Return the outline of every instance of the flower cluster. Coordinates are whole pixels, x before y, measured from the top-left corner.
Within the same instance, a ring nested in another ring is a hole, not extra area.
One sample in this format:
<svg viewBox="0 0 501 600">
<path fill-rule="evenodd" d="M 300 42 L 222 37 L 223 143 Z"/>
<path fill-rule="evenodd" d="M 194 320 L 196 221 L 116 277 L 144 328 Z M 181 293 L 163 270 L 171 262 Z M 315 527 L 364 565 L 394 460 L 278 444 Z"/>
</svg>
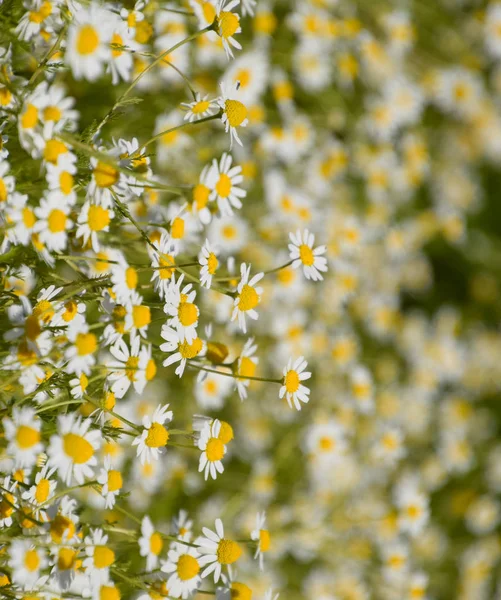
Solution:
<svg viewBox="0 0 501 600">
<path fill-rule="evenodd" d="M 192 0 L 154 1 L 4 0 L 0 10 L 0 596 L 13 600 L 202 598 L 210 594 L 218 600 L 275 600 L 434 599 L 486 600 L 501 595 L 501 447 L 496 438 L 500 424 L 499 244 L 500 226 L 495 190 L 501 167 L 501 3 L 448 2 L 392 4 L 356 0 Z"/>
</svg>

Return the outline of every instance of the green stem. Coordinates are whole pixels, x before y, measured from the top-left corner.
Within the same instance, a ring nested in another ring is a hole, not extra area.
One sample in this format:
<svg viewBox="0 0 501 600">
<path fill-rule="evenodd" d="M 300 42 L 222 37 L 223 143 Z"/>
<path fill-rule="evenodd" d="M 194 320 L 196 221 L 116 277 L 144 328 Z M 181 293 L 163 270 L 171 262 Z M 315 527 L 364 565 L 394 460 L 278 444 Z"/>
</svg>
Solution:
<svg viewBox="0 0 501 600">
<path fill-rule="evenodd" d="M 262 378 L 249 376 L 245 376 L 221 371 L 200 366 L 189 361 L 188 360 L 187 365 L 196 369 L 225 376 L 234 378 L 239 379 L 258 381 L 275 383 L 283 385 L 283 380 L 280 380 L 268 378 Z"/>
</svg>

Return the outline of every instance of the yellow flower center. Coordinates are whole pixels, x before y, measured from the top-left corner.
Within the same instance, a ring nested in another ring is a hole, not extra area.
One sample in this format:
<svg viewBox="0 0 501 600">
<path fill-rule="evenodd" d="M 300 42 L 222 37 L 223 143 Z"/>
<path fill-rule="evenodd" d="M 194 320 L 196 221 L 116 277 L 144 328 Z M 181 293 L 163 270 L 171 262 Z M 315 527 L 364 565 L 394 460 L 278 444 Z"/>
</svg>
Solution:
<svg viewBox="0 0 501 600">
<path fill-rule="evenodd" d="M 185 581 L 192 579 L 197 576 L 200 570 L 200 566 L 197 560 L 192 556 L 186 554 L 180 556 L 178 560 L 177 567 L 177 573 L 180 580 Z"/>
<path fill-rule="evenodd" d="M 76 338 L 75 345 L 79 356 L 83 356 L 91 354 L 95 352 L 97 348 L 97 340 L 96 336 L 92 333 L 79 333 Z"/>
<path fill-rule="evenodd" d="M 185 223 L 183 219 L 179 217 L 176 217 L 173 222 L 171 226 L 171 234 L 174 239 L 182 239 L 184 235 L 185 227 Z"/>
<path fill-rule="evenodd" d="M 242 376 L 249 377 L 254 377 L 256 370 L 256 363 L 248 357 L 242 356 L 240 359 L 239 369 L 238 374 Z"/>
<path fill-rule="evenodd" d="M 151 535 L 150 542 L 150 550 L 153 554 L 158 555 L 159 555 L 163 547 L 163 542 L 162 538 L 160 534 L 156 532 L 155 532 Z"/>
<path fill-rule="evenodd" d="M 99 46 L 100 39 L 98 33 L 94 27 L 89 24 L 84 24 L 80 29 L 77 36 L 76 47 L 78 54 L 86 56 L 93 54 Z"/>
<path fill-rule="evenodd" d="M 232 582 L 231 587 L 230 594 L 231 600 L 252 600 L 252 590 L 246 585 L 242 583 L 238 582 Z"/>
<path fill-rule="evenodd" d="M 208 440 L 206 448 L 206 452 L 207 458 L 210 462 L 214 462 L 218 461 L 222 459 L 224 455 L 224 445 L 222 441 L 218 438 L 213 437 Z"/>
<path fill-rule="evenodd" d="M 151 381 L 155 376 L 157 372 L 157 369 L 155 361 L 151 358 L 148 362 L 145 372 L 145 376 L 147 381 Z"/>
<path fill-rule="evenodd" d="M 239 302 L 238 306 L 239 310 L 243 311 L 247 311 L 253 309 L 259 304 L 260 298 L 255 289 L 245 283 L 239 296 Z"/>
<path fill-rule="evenodd" d="M 115 561 L 115 555 L 114 551 L 107 547 L 102 545 L 94 547 L 94 563 L 95 567 L 99 569 L 103 569 L 110 566 Z"/>
<path fill-rule="evenodd" d="M 131 267 L 126 268 L 125 277 L 126 284 L 129 289 L 135 289 L 137 285 L 138 281 L 138 277 L 137 273 L 135 269 Z"/>
<path fill-rule="evenodd" d="M 57 565 L 59 570 L 67 570 L 71 569 L 75 566 L 77 551 L 70 548 L 61 548 L 59 551 Z"/>
<path fill-rule="evenodd" d="M 8 194 L 6 185 L 3 179 L 4 178 L 0 178 L 0 202 L 5 202 L 7 199 Z"/>
<path fill-rule="evenodd" d="M 40 559 L 38 554 L 35 549 L 31 549 L 26 552 L 24 559 L 25 566 L 28 570 L 32 572 L 36 571 L 39 567 L 40 563 Z"/>
<path fill-rule="evenodd" d="M 228 99 L 225 103 L 225 107 L 224 111 L 227 117 L 230 127 L 237 127 L 241 125 L 247 117 L 247 109 L 244 104 L 236 100 Z"/>
<path fill-rule="evenodd" d="M 49 106 L 44 110 L 43 115 L 43 117 L 45 121 L 52 121 L 57 122 L 61 119 L 62 115 L 61 111 L 58 107 L 54 106 Z"/>
<path fill-rule="evenodd" d="M 23 129 L 30 129 L 35 127 L 38 121 L 38 111 L 37 107 L 32 104 L 28 104 L 26 109 L 21 118 L 21 124 Z"/>
<path fill-rule="evenodd" d="M 4 87 L 0 89 L 0 105 L 5 106 L 9 105 L 11 101 L 12 97 L 12 96 L 11 92 L 6 88 Z"/>
<path fill-rule="evenodd" d="M 37 339 L 41 332 L 41 328 L 38 320 L 35 315 L 30 315 L 25 322 L 25 332 L 26 336 L 29 340 L 33 341 Z"/>
<path fill-rule="evenodd" d="M 150 324 L 151 320 L 151 311 L 149 307 L 141 305 L 133 306 L 132 313 L 134 326 L 139 329 L 146 326 Z"/>
<path fill-rule="evenodd" d="M 112 166 L 102 162 L 98 162 L 93 172 L 94 178 L 98 187 L 107 188 L 112 186 L 118 181 L 119 177 L 119 172 Z"/>
<path fill-rule="evenodd" d="M 217 258 L 214 253 L 210 253 L 207 261 L 207 265 L 208 271 L 210 275 L 214 275 L 218 267 L 219 263 Z"/>
<path fill-rule="evenodd" d="M 304 244 L 302 244 L 299 248 L 301 262 L 305 265 L 308 266 L 312 266 L 314 263 L 314 255 L 312 250 L 308 245 Z"/>
<path fill-rule="evenodd" d="M 58 158 L 61 154 L 68 152 L 66 145 L 58 140 L 48 140 L 45 147 L 44 152 L 44 157 L 46 161 L 53 164 L 57 164 Z"/>
<path fill-rule="evenodd" d="M 47 220 L 49 229 L 52 233 L 59 233 L 65 230 L 67 217 L 63 211 L 59 209 L 53 209 L 50 213 Z"/>
<path fill-rule="evenodd" d="M 49 301 L 45 300 L 41 300 L 36 305 L 33 310 L 33 316 L 47 324 L 51 321 L 54 315 L 54 310 L 52 305 Z"/>
<path fill-rule="evenodd" d="M 4 519 L 12 515 L 14 509 L 13 509 L 12 505 L 15 499 L 14 499 L 13 495 L 9 493 L 5 493 L 1 498 L 0 505 L 0 518 Z"/>
<path fill-rule="evenodd" d="M 148 434 L 145 441 L 146 445 L 152 448 L 157 448 L 162 447 L 166 445 L 169 439 L 169 433 L 165 427 L 161 423 L 154 422 L 148 430 Z"/>
<path fill-rule="evenodd" d="M 193 190 L 193 200 L 196 206 L 196 209 L 200 211 L 207 205 L 210 193 L 209 188 L 203 184 L 198 183 Z"/>
<path fill-rule="evenodd" d="M 73 186 L 73 181 L 74 183 L 73 177 L 70 173 L 66 171 L 61 171 L 59 178 L 59 183 L 61 191 L 66 195 L 68 195 L 71 193 Z"/>
<path fill-rule="evenodd" d="M 22 210 L 22 217 L 24 225 L 29 229 L 33 228 L 34 224 L 35 224 L 36 220 L 34 213 L 30 208 L 26 207 Z"/>
<path fill-rule="evenodd" d="M 49 480 L 45 479 L 41 479 L 36 487 L 35 494 L 35 498 L 36 502 L 40 504 L 46 501 L 48 497 L 50 490 L 50 484 Z"/>
<path fill-rule="evenodd" d="M 10 582 L 9 577 L 5 574 L 1 573 L 0 576 L 0 587 L 4 587 L 10 584 Z"/>
<path fill-rule="evenodd" d="M 322 436 L 319 441 L 319 446 L 322 451 L 328 452 L 332 450 L 334 448 L 335 444 L 334 440 L 331 437 L 327 436 Z"/>
<path fill-rule="evenodd" d="M 120 600 L 121 596 L 119 591 L 116 587 L 103 585 L 100 589 L 99 600 Z"/>
<path fill-rule="evenodd" d="M 261 551 L 261 552 L 265 552 L 269 551 L 270 547 L 270 534 L 268 530 L 262 530 L 262 528 L 259 532 L 259 547 Z"/>
<path fill-rule="evenodd" d="M 125 373 L 128 379 L 133 383 L 136 379 L 136 375 L 138 367 L 139 361 L 139 357 L 135 356 L 132 356 L 127 359 L 125 366 Z"/>
<path fill-rule="evenodd" d="M 18 427 L 16 434 L 16 440 L 17 444 L 21 449 L 25 449 L 30 448 L 39 443 L 40 439 L 40 432 L 34 428 L 24 425 Z"/>
<path fill-rule="evenodd" d="M 287 392 L 291 394 L 296 392 L 299 388 L 300 382 L 298 373 L 294 370 L 289 370 L 284 378 L 284 383 Z"/>
<path fill-rule="evenodd" d="M 218 438 L 223 444 L 228 444 L 234 437 L 234 433 L 232 428 L 230 424 L 224 421 L 221 421 L 221 426 Z"/>
<path fill-rule="evenodd" d="M 235 562 L 241 557 L 242 551 L 238 543 L 231 540 L 223 539 L 218 543 L 217 554 L 217 559 L 220 564 L 231 564 Z"/>
<path fill-rule="evenodd" d="M 73 522 L 65 516 L 58 514 L 55 518 L 51 523 L 50 528 L 50 532 L 52 540 L 56 543 L 61 543 L 64 534 L 67 533 L 67 537 L 70 539 L 74 536 L 75 532 L 75 526 Z"/>
<path fill-rule="evenodd" d="M 110 216 L 109 211 L 101 206 L 97 205 L 90 205 L 88 212 L 88 226 L 91 231 L 101 231 L 109 225 L 110 221 Z"/>
<path fill-rule="evenodd" d="M 221 173 L 218 181 L 215 186 L 218 194 L 221 198 L 226 198 L 230 195 L 232 188 L 232 182 L 230 177 L 224 173 Z"/>
<path fill-rule="evenodd" d="M 234 239 L 237 237 L 237 231 L 235 227 L 231 225 L 226 225 L 222 228 L 221 232 L 223 237 L 229 240 Z"/>
<path fill-rule="evenodd" d="M 124 43 L 122 38 L 118 33 L 114 33 L 111 40 L 111 44 L 113 45 L 124 46 Z M 123 54 L 123 50 L 116 48 L 112 48 L 112 55 L 115 59 Z"/>
<path fill-rule="evenodd" d="M 107 480 L 109 492 L 113 492 L 117 491 L 122 488 L 123 484 L 123 480 L 120 471 L 114 470 L 109 470 L 108 473 L 108 480 Z"/>
<path fill-rule="evenodd" d="M 75 464 L 85 464 L 94 456 L 94 448 L 85 438 L 79 435 L 71 433 L 63 435 L 63 448 L 65 453 L 72 459 Z"/>
<path fill-rule="evenodd" d="M 236 33 L 240 26 L 240 21 L 238 15 L 228 11 L 222 11 L 218 18 L 218 22 L 219 34 L 221 37 L 226 39 L 232 37 Z"/>
<path fill-rule="evenodd" d="M 192 303 L 188 302 L 180 302 L 178 309 L 178 317 L 181 324 L 185 327 L 191 326 L 197 321 L 198 317 L 198 309 L 196 305 Z"/>
<path fill-rule="evenodd" d="M 182 358 L 189 359 L 196 357 L 201 351 L 203 346 L 202 340 L 197 337 L 190 345 L 185 341 L 180 344 L 178 348 Z"/>
<path fill-rule="evenodd" d="M 216 16 L 216 13 L 214 5 L 209 1 L 211 0 L 201 1 L 204 18 L 207 22 L 208 23 L 213 23 L 214 20 Z"/>
<path fill-rule="evenodd" d="M 197 115 L 202 113 L 206 111 L 209 107 L 211 102 L 207 101 L 198 101 L 192 108 L 192 113 Z"/>
<path fill-rule="evenodd" d="M 170 279 L 172 276 L 175 270 L 174 268 L 169 268 L 170 266 L 175 264 L 174 257 L 171 255 L 161 255 L 159 258 L 159 274 L 160 279 Z"/>
</svg>

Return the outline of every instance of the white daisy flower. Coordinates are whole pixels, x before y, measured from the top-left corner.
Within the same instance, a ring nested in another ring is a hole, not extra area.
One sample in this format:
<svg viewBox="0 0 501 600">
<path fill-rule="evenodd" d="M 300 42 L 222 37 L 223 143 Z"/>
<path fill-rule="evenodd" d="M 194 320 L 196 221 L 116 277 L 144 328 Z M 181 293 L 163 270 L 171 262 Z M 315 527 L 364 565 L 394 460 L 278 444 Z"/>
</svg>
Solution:
<svg viewBox="0 0 501 600">
<path fill-rule="evenodd" d="M 88 8 L 81 6 L 73 16 L 73 20 L 68 31 L 67 46 L 65 54 L 66 61 L 71 68 L 75 79 L 85 78 L 93 82 L 102 75 L 105 65 L 111 60 L 111 49 L 110 45 L 113 28 L 117 21 L 116 16 L 108 10 L 102 8 L 94 3 Z"/>
<path fill-rule="evenodd" d="M 48 451 L 48 466 L 57 468 L 59 476 L 67 485 L 71 485 L 73 478 L 79 484 L 83 484 L 86 479 L 91 479 L 95 476 L 93 467 L 97 464 L 96 452 L 100 446 L 102 438 L 101 430 L 95 429 L 91 430 L 92 420 L 79 418 L 72 414 L 58 416 L 58 433 L 51 436 Z"/>
<path fill-rule="evenodd" d="M 169 404 L 163 406 L 159 405 L 155 410 L 152 417 L 144 416 L 142 423 L 144 428 L 141 434 L 133 440 L 132 445 L 137 447 L 137 456 L 140 460 L 142 464 L 149 463 L 158 459 L 161 454 L 165 452 L 165 448 L 169 439 L 169 433 L 164 424 L 171 421 L 173 417 L 173 412 L 168 410 Z"/>
<path fill-rule="evenodd" d="M 254 344 L 254 338 L 249 338 L 246 342 L 240 354 L 237 364 L 237 375 L 244 377 L 254 377 L 256 369 L 259 359 L 253 355 L 257 352 L 257 344 Z M 243 400 L 247 398 L 247 389 L 249 386 L 251 381 L 248 379 L 236 379 L 235 384 L 237 388 L 240 399 Z"/>
<path fill-rule="evenodd" d="M 210 242 L 206 239 L 198 258 L 201 267 L 200 274 L 200 279 L 201 285 L 209 289 L 210 289 L 212 283 L 212 279 L 219 265 L 215 249 L 212 246 Z"/>
<path fill-rule="evenodd" d="M 17 481 L 11 481 L 10 475 L 3 478 L 0 494 L 0 528 L 10 527 L 12 525 L 13 521 L 12 515 L 18 506 L 18 502 L 16 496 L 14 495 L 18 485 Z"/>
<path fill-rule="evenodd" d="M 174 543 L 168 553 L 168 557 L 166 561 L 162 561 L 161 567 L 161 571 L 168 574 L 167 586 L 169 594 L 177 598 L 181 597 L 185 599 L 191 596 L 198 588 L 201 582 L 201 578 L 200 574 L 201 566 L 198 560 L 200 556 L 196 548 L 187 546 L 182 543 Z"/>
<path fill-rule="evenodd" d="M 242 170 L 241 166 L 237 166 L 231 167 L 233 158 L 229 153 L 224 153 L 219 162 L 214 158 L 209 177 L 209 185 L 212 190 L 209 199 L 217 202 L 219 210 L 222 215 L 229 216 L 233 214 L 232 208 L 240 209 L 242 206 L 241 198 L 245 198 L 248 192 L 237 186 L 243 181 Z"/>
<path fill-rule="evenodd" d="M 207 480 L 209 475 L 215 480 L 218 473 L 223 473 L 224 469 L 222 459 L 226 452 L 226 446 L 220 436 L 221 430 L 221 422 L 217 419 L 211 422 L 207 422 L 201 431 L 198 441 L 198 447 L 202 452 L 199 463 L 199 472 L 204 471 L 205 480 Z"/>
<path fill-rule="evenodd" d="M 297 230 L 296 234 L 290 233 L 289 236 L 292 243 L 289 245 L 290 257 L 293 262 L 292 264 L 293 268 L 303 267 L 303 271 L 306 278 L 315 281 L 324 280 L 320 272 L 327 272 L 327 258 L 320 256 L 326 252 L 326 246 L 321 246 L 313 249 L 314 240 L 315 238 L 313 233 L 310 233 L 307 229 L 302 232 Z"/>
<path fill-rule="evenodd" d="M 197 216 L 197 217 L 203 225 L 208 225 L 212 219 L 212 214 L 209 205 L 211 190 L 210 183 L 212 171 L 212 165 L 206 165 L 201 172 L 198 183 L 194 186 L 192 194 L 192 202 L 190 206 L 192 213 Z"/>
<path fill-rule="evenodd" d="M 212 115 L 216 114 L 218 106 L 217 100 L 209 100 L 209 95 L 202 96 L 198 93 L 196 93 L 196 97 L 194 101 L 189 103 L 181 103 L 181 105 L 186 111 L 184 119 L 191 123 Z"/>
<path fill-rule="evenodd" d="M 310 389 L 304 386 L 301 382 L 311 378 L 311 372 L 305 372 L 307 365 L 307 361 L 301 356 L 293 363 L 291 357 L 283 371 L 283 384 L 279 392 L 279 397 L 282 398 L 285 396 L 290 407 L 294 406 L 297 410 L 301 410 L 301 403 L 308 403 L 309 399 Z"/>
<path fill-rule="evenodd" d="M 49 251 L 63 252 L 67 245 L 67 234 L 74 224 L 69 217 L 70 210 L 70 206 L 53 197 L 51 198 L 42 198 L 40 202 L 40 206 L 33 211 L 39 220 L 34 224 L 33 231 L 37 233 L 41 243 L 45 245 Z"/>
<path fill-rule="evenodd" d="M 196 291 L 192 289 L 192 284 L 188 284 L 181 289 L 184 279 L 183 273 L 176 282 L 175 275 L 172 278 L 166 292 L 165 299 L 164 312 L 171 317 L 168 321 L 168 324 L 176 329 L 179 335 L 180 341 L 185 341 L 191 344 L 197 336 L 196 329 L 198 325 L 199 311 L 197 306 L 194 302 L 196 295 Z"/>
<path fill-rule="evenodd" d="M 228 58 L 229 59 L 233 57 L 232 46 L 237 49 L 241 50 L 242 46 L 235 40 L 234 35 L 241 32 L 240 19 L 239 15 L 231 11 L 240 4 L 240 0 L 217 0 L 216 8 L 217 28 L 217 32 L 221 38 L 225 50 Z"/>
<path fill-rule="evenodd" d="M 32 589 L 40 576 L 40 571 L 42 571 L 47 567 L 49 563 L 44 549 L 33 544 L 30 540 L 24 539 L 13 539 L 9 548 L 9 566 L 12 570 L 12 582 L 27 590 Z"/>
<path fill-rule="evenodd" d="M 225 131 L 230 133 L 230 150 L 233 145 L 233 140 L 242 146 L 242 143 L 237 132 L 237 127 L 246 127 L 248 123 L 247 108 L 241 101 L 237 99 L 237 89 L 228 91 L 225 85 L 221 83 L 221 90 L 222 96 L 218 99 L 218 103 L 223 112 L 222 113 L 221 119 L 225 127 Z"/>
<path fill-rule="evenodd" d="M 111 59 L 108 64 L 108 69 L 111 73 L 112 77 L 112 85 L 117 85 L 121 80 L 126 81 L 130 80 L 133 67 L 133 57 L 132 53 L 119 47 L 126 47 L 130 48 L 136 45 L 130 34 L 129 29 L 126 23 L 117 19 L 114 24 L 114 27 L 110 42 L 112 44 L 111 53 Z"/>
<path fill-rule="evenodd" d="M 108 536 L 100 529 L 91 530 L 91 535 L 86 536 L 84 540 L 85 548 L 85 552 L 87 556 L 83 561 L 83 567 L 93 586 L 106 582 L 109 578 L 110 567 L 115 563 L 115 554 L 108 544 Z"/>
<path fill-rule="evenodd" d="M 93 250 L 97 253 L 100 249 L 98 237 L 98 233 L 103 232 L 108 232 L 110 223 L 114 216 L 114 212 L 111 208 L 106 208 L 99 204 L 95 204 L 88 201 L 83 205 L 78 218 L 78 225 L 76 233 L 76 238 L 83 238 L 83 244 L 87 244 L 90 239 Z"/>
<path fill-rule="evenodd" d="M 31 467 L 36 463 L 37 457 L 43 450 L 43 445 L 41 442 L 41 421 L 36 415 L 35 411 L 32 407 L 20 408 L 14 407 L 12 413 L 12 418 L 4 417 L 2 421 L 6 438 L 8 442 L 7 451 L 14 459 L 16 466 L 23 467 Z"/>
<path fill-rule="evenodd" d="M 182 377 L 188 359 L 194 358 L 202 352 L 204 347 L 203 341 L 197 337 L 189 344 L 186 340 L 181 341 L 178 332 L 171 327 L 164 324 L 161 331 L 161 337 L 167 342 L 160 345 L 160 350 L 163 352 L 171 353 L 169 357 L 162 362 L 163 366 L 167 367 L 178 362 L 181 363 L 176 367 L 175 374 Z"/>
<path fill-rule="evenodd" d="M 254 557 L 258 559 L 261 571 L 263 569 L 264 553 L 268 552 L 270 548 L 270 534 L 266 526 L 266 516 L 265 512 L 257 513 L 256 520 L 256 528 L 251 533 L 251 539 L 255 541 L 257 545 Z"/>
<path fill-rule="evenodd" d="M 124 339 L 118 339 L 116 343 L 110 347 L 110 352 L 116 361 L 109 362 L 107 366 L 110 371 L 108 378 L 112 382 L 111 390 L 115 395 L 117 399 L 123 398 L 132 384 L 137 393 L 142 393 L 146 385 L 145 366 L 140 358 L 140 337 L 138 336 L 131 339 L 131 345 L 130 350 Z"/>
<path fill-rule="evenodd" d="M 112 290 L 116 297 L 116 301 L 119 303 L 125 303 L 129 301 L 137 287 L 139 282 L 137 270 L 134 267 L 130 266 L 122 259 L 119 264 L 112 264 L 110 267 L 112 281 L 113 285 Z"/>
<path fill-rule="evenodd" d="M 158 558 L 163 548 L 164 543 L 161 534 L 155 530 L 149 517 L 145 516 L 142 521 L 141 528 L 141 536 L 138 541 L 140 549 L 140 554 L 142 557 L 146 557 L 146 570 L 151 571 L 157 567 L 158 563 Z"/>
<path fill-rule="evenodd" d="M 237 288 L 237 296 L 234 301 L 234 306 L 231 319 L 232 321 L 238 318 L 239 327 L 246 334 L 246 314 L 253 320 L 258 320 L 258 313 L 254 310 L 261 300 L 262 288 L 254 286 L 265 276 L 262 272 L 255 275 L 249 280 L 251 265 L 247 266 L 243 262 L 240 269 L 241 273 L 241 278 Z"/>
<path fill-rule="evenodd" d="M 116 502 L 116 498 L 121 492 L 123 485 L 123 479 L 120 471 L 112 468 L 112 461 L 111 456 L 107 454 L 104 461 L 104 466 L 101 470 L 97 478 L 98 483 L 102 486 L 101 490 L 101 494 L 105 500 L 105 509 L 112 509 Z"/>
<path fill-rule="evenodd" d="M 223 566 L 228 566 L 236 562 L 240 557 L 242 553 L 242 549 L 238 543 L 224 537 L 224 529 L 222 521 L 218 518 L 215 522 L 216 533 L 205 527 L 202 530 L 204 537 L 197 538 L 196 542 L 200 555 L 199 562 L 202 567 L 207 565 L 201 575 L 202 579 L 214 572 L 214 582 L 217 583 L 221 577 Z"/>
<path fill-rule="evenodd" d="M 53 495 L 57 486 L 57 481 L 51 478 L 56 471 L 56 467 L 51 468 L 46 464 L 36 475 L 34 485 L 30 486 L 29 489 L 22 494 L 22 498 L 33 505 L 33 514 L 35 518 L 41 521 L 47 521 L 47 513 L 41 507 L 46 504 L 50 505 L 50 499 Z"/>
<path fill-rule="evenodd" d="M 74 373 L 78 378 L 83 373 L 89 375 L 92 368 L 96 362 L 95 354 L 98 349 L 98 338 L 94 333 L 86 331 L 88 325 L 85 325 L 85 330 L 77 332 L 72 345 L 68 347 L 65 353 L 65 358 L 69 361 L 66 366 L 67 373 Z"/>
</svg>

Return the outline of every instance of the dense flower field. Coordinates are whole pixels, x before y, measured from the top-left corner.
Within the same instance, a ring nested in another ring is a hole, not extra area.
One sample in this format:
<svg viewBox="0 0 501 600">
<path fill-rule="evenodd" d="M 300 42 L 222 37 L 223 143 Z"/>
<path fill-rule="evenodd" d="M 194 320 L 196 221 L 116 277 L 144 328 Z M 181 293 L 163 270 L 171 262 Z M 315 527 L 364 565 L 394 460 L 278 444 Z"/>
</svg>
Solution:
<svg viewBox="0 0 501 600">
<path fill-rule="evenodd" d="M 501 599 L 500 295 L 501 291 L 501 4 L 472 0 L 395 1 L 343 0 L 201 0 L 114 2 L 95 0 L 2 0 L 0 8 L 0 598 L 21 600 L 207 598 L 218 600 L 466 600 Z"/>
</svg>

